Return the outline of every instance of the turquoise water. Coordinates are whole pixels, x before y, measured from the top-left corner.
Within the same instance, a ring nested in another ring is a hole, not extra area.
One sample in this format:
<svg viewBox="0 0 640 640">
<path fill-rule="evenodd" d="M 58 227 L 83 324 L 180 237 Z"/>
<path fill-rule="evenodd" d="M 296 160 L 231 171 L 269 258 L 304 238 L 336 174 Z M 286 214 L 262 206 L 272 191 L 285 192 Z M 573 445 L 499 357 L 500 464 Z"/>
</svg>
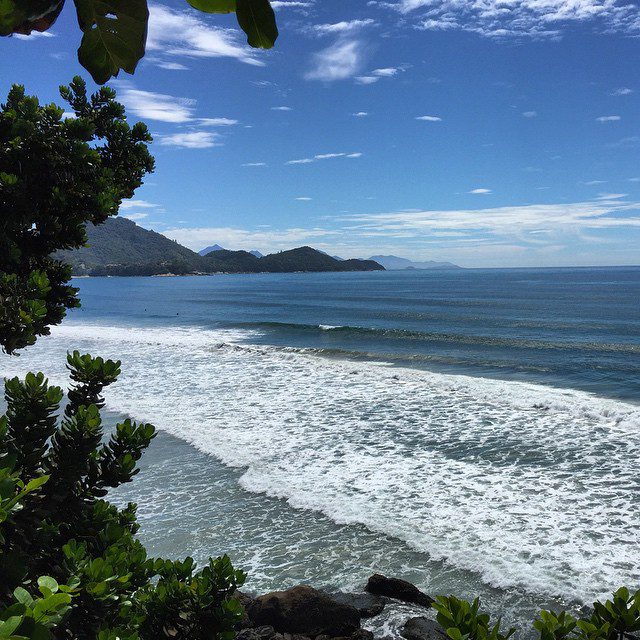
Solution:
<svg viewBox="0 0 640 640">
<path fill-rule="evenodd" d="M 161 430 L 135 483 L 118 491 L 117 499 L 138 501 L 145 539 L 154 553 L 205 556 L 228 550 L 250 573 L 250 588 L 260 590 L 303 582 L 354 589 L 374 570 L 408 577 L 432 593 L 452 592 L 468 597 L 480 594 L 490 609 L 520 623 L 540 605 L 561 604 L 576 608 L 622 584 L 640 588 L 640 470 L 636 461 L 640 443 L 640 268 L 619 269 L 504 270 L 266 275 L 78 280 L 84 307 L 19 358 L 0 357 L 0 374 L 11 375 L 42 368 L 55 382 L 64 382 L 63 352 L 73 348 L 123 360 L 123 375 L 107 396 L 112 419 L 125 415 L 152 421 Z M 374 623 L 391 631 L 407 612 L 400 607 Z"/>
</svg>

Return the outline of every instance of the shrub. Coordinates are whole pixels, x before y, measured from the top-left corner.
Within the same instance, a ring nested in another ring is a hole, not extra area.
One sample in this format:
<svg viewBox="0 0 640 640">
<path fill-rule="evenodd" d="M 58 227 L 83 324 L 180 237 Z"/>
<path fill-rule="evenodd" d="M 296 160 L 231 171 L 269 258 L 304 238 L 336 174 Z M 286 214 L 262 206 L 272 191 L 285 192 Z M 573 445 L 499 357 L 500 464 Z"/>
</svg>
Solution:
<svg viewBox="0 0 640 640">
<path fill-rule="evenodd" d="M 50 638 L 156 640 L 163 637 L 182 639 L 230 638 L 242 611 L 233 595 L 246 576 L 234 569 L 228 557 L 216 558 L 199 572 L 192 558 L 181 561 L 148 558 L 144 545 L 137 539 L 136 505 L 119 508 L 105 500 L 108 490 L 132 480 L 138 472 L 137 462 L 155 435 L 154 426 L 127 420 L 117 425 L 109 440 L 104 439 L 100 410 L 104 404 L 102 391 L 119 377 L 120 363 L 74 352 L 66 358 L 72 384 L 61 421 L 57 417 L 63 397 L 62 389 L 50 385 L 42 373 L 5 381 L 6 413 L 0 421 L 0 638 L 23 637 L 39 640 Z"/>
</svg>

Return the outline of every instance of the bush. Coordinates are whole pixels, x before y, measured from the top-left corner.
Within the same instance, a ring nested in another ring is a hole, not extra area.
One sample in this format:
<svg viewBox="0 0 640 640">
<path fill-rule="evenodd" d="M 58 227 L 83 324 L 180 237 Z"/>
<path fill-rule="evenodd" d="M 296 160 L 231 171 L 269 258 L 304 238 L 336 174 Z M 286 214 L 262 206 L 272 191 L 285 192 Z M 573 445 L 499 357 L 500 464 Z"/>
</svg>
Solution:
<svg viewBox="0 0 640 640">
<path fill-rule="evenodd" d="M 154 426 L 127 420 L 117 425 L 109 440 L 104 440 L 100 411 L 104 403 L 102 390 L 118 378 L 121 363 L 74 353 L 67 357 L 72 385 L 67 394 L 67 404 L 60 423 L 57 418 L 63 396 L 62 389 L 50 385 L 42 373 L 5 381 L 6 413 L 0 421 L 0 638 L 51 638 L 155 640 L 164 637 L 181 639 L 230 638 L 243 610 L 233 595 L 246 576 L 234 569 L 228 557 L 213 559 L 199 573 L 192 558 L 181 561 L 148 558 L 145 548 L 136 537 L 138 529 L 135 504 L 121 509 L 105 500 L 108 490 L 132 480 L 138 472 L 137 462 L 155 435 Z"/>
</svg>

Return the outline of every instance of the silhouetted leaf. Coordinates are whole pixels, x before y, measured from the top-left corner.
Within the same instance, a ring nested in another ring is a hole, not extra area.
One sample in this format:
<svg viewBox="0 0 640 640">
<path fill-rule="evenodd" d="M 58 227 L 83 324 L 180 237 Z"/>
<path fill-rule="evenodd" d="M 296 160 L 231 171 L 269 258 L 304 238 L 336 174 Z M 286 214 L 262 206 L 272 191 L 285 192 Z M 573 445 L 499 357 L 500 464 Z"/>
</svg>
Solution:
<svg viewBox="0 0 640 640">
<path fill-rule="evenodd" d="M 278 30 L 276 25 L 275 14 L 268 0 L 237 0 L 236 5 L 236 10 L 238 22 L 241 27 L 247 35 L 247 40 L 250 46 L 257 48 L 268 49 L 273 46 L 278 36 Z"/>
</svg>

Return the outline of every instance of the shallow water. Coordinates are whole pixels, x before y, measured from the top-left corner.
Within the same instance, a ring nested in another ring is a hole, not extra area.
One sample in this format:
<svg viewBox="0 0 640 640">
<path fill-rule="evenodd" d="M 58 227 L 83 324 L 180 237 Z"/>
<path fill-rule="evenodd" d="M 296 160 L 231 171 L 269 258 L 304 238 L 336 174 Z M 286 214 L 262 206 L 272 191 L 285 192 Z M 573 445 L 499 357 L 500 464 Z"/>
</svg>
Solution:
<svg viewBox="0 0 640 640">
<path fill-rule="evenodd" d="M 42 368 L 57 382 L 64 382 L 63 354 L 72 348 L 123 360 L 123 375 L 108 393 L 108 408 L 116 414 L 149 420 L 163 431 L 146 457 L 145 468 L 133 484 L 118 491 L 118 498 L 138 501 L 144 536 L 154 554 L 206 556 L 228 550 L 250 573 L 249 587 L 258 590 L 304 582 L 355 589 L 375 570 L 410 578 L 430 592 L 482 597 L 488 607 L 519 623 L 541 605 L 588 603 L 622 584 L 640 587 L 640 471 L 636 462 L 640 441 L 640 311 L 640 270 L 482 271 L 447 274 L 307 274 L 171 279 L 99 279 L 81 282 L 84 308 L 19 358 L 0 358 L 0 373 L 7 375 Z M 402 613 L 391 611 L 388 626 Z"/>
</svg>

